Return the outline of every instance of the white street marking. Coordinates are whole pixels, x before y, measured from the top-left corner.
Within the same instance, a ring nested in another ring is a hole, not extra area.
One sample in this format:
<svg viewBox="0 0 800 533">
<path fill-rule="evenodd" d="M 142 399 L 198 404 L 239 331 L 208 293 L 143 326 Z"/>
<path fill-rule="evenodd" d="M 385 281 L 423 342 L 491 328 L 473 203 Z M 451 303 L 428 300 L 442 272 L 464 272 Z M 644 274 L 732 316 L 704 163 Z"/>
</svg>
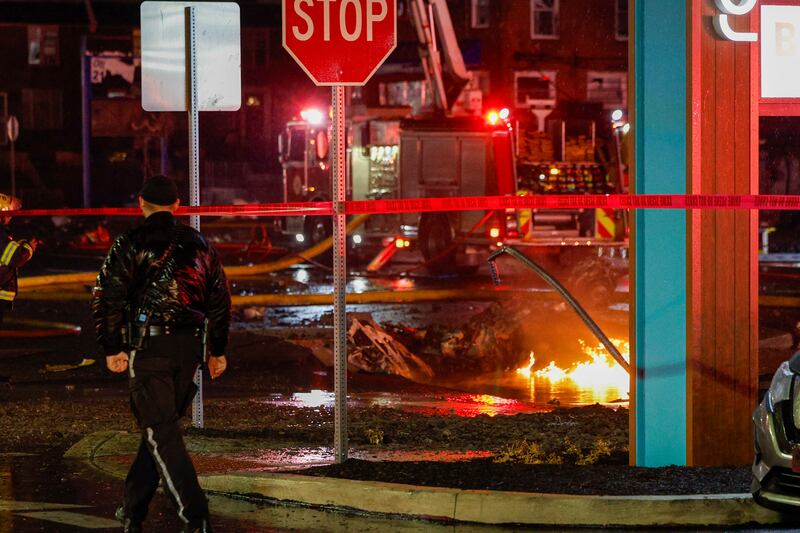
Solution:
<svg viewBox="0 0 800 533">
<path fill-rule="evenodd" d="M 32 518 L 54 522 L 87 529 L 98 529 L 119 528 L 122 526 L 117 521 L 85 514 L 78 513 L 67 511 L 40 511 L 34 512 L 17 513 L 17 515 Z"/>
<path fill-rule="evenodd" d="M 90 507 L 85 505 L 65 504 L 38 502 L 12 501 L 13 500 L 0 500 L 0 511 L 10 511 L 14 512 L 19 511 L 49 510 L 56 509 L 76 509 Z"/>
</svg>

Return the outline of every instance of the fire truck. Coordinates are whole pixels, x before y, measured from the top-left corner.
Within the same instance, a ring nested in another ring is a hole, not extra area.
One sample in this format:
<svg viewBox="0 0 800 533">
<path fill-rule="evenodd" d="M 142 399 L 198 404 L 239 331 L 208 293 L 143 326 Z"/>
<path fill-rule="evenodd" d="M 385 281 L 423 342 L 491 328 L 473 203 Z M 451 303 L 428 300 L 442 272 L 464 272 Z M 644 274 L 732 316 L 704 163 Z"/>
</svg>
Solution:
<svg viewBox="0 0 800 533">
<path fill-rule="evenodd" d="M 421 62 L 432 94 L 433 112 L 423 117 L 410 117 L 407 109 L 364 109 L 348 117 L 348 196 L 356 200 L 525 194 L 602 193 L 615 191 L 605 166 L 594 162 L 595 133 L 592 121 L 576 124 L 563 121 L 543 121 L 546 114 L 533 112 L 542 120 L 516 120 L 507 108 L 474 115 L 458 116 L 452 112 L 453 104 L 470 80 L 455 36 L 446 0 L 413 0 L 409 11 L 417 33 Z M 497 245 L 512 244 L 528 249 L 533 254 L 559 258 L 563 264 L 592 263 L 593 268 L 581 267 L 583 283 L 600 284 L 613 291 L 612 275 L 597 275 L 597 265 L 610 272 L 609 262 L 598 258 L 625 259 L 627 248 L 617 212 L 521 210 L 501 213 L 469 212 L 406 214 L 374 216 L 350 236 L 350 253 L 370 255 L 382 251 L 369 267 L 376 270 L 395 253 L 407 249 L 418 249 L 429 272 L 442 273 L 477 266 Z M 286 128 L 279 140 L 286 202 L 330 200 L 329 113 L 319 109 L 304 109 Z M 330 217 L 307 216 L 283 219 L 281 231 L 301 245 L 313 245 L 331 234 Z"/>
</svg>

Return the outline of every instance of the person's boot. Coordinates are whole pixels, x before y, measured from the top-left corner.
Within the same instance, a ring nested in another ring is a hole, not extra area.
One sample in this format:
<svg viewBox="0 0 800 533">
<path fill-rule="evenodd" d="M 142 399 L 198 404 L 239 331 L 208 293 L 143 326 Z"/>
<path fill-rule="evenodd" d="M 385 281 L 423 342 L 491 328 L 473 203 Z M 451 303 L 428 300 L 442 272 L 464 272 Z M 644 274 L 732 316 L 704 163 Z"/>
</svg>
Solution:
<svg viewBox="0 0 800 533">
<path fill-rule="evenodd" d="M 142 526 L 142 522 L 135 521 L 131 518 L 126 516 L 124 506 L 120 506 L 115 513 L 115 518 L 123 524 L 123 533 L 142 533 L 143 529 Z"/>
</svg>

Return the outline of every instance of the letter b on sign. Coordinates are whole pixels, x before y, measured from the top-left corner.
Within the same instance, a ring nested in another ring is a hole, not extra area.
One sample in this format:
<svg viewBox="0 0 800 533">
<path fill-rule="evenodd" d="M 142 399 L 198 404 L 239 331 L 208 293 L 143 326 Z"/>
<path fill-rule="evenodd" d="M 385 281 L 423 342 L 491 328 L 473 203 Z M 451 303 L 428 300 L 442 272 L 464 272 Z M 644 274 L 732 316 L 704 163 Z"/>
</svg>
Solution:
<svg viewBox="0 0 800 533">
<path fill-rule="evenodd" d="M 796 29 L 793 23 L 785 22 L 779 22 L 775 24 L 776 47 L 776 54 L 779 56 L 794 56 L 796 53 Z"/>
<path fill-rule="evenodd" d="M 283 0 L 283 45 L 317 85 L 363 85 L 396 47 L 396 0 Z"/>
</svg>

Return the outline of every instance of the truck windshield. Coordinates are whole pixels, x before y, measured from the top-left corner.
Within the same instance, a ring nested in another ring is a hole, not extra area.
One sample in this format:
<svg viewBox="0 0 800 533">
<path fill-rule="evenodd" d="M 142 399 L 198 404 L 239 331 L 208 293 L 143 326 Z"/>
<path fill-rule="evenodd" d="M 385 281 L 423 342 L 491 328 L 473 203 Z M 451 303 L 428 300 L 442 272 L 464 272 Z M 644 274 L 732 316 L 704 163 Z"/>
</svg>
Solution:
<svg viewBox="0 0 800 533">
<path fill-rule="evenodd" d="M 305 130 L 301 129 L 293 129 L 289 131 L 289 137 L 288 160 L 293 161 L 305 161 L 306 139 Z"/>
</svg>

